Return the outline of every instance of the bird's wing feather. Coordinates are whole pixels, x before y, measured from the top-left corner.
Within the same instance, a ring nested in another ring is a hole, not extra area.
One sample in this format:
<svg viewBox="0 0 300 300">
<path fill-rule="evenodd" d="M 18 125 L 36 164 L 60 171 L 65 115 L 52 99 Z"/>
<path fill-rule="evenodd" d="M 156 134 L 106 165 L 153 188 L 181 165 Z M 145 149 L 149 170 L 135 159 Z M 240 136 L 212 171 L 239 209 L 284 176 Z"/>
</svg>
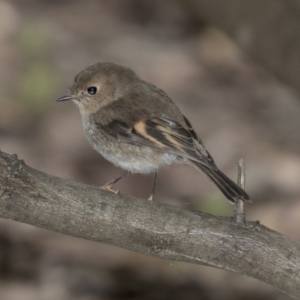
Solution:
<svg viewBox="0 0 300 300">
<path fill-rule="evenodd" d="M 135 145 L 147 146 L 162 152 L 168 152 L 188 159 L 199 163 L 213 170 L 218 170 L 211 156 L 206 150 L 199 139 L 198 139 L 189 122 L 186 120 L 187 129 L 177 122 L 166 117 L 153 117 L 140 120 L 135 120 L 129 123 L 122 120 L 115 119 L 105 124 L 101 122 L 96 122 L 97 129 L 102 131 L 105 135 L 118 140 L 120 142 L 124 142 Z"/>
</svg>

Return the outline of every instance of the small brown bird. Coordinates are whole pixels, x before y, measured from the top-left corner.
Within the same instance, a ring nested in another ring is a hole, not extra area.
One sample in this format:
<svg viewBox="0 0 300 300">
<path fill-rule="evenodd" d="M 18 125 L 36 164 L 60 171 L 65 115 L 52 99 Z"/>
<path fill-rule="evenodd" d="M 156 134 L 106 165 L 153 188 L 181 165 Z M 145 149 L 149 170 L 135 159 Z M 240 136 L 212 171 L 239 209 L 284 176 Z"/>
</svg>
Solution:
<svg viewBox="0 0 300 300">
<path fill-rule="evenodd" d="M 106 184 L 104 188 L 111 191 L 114 184 L 129 173 L 141 173 L 146 174 L 155 173 L 150 201 L 153 197 L 157 172 L 160 168 L 174 163 L 189 164 L 204 172 L 233 204 L 239 199 L 250 200 L 248 194 L 240 187 L 220 171 L 215 164 L 213 159 L 197 136 L 190 123 L 166 93 L 152 84 L 145 81 L 138 77 L 131 69 L 107 62 L 100 62 L 86 68 L 76 76 L 68 94 L 58 99 L 57 101 L 72 100 L 79 108 L 86 137 L 95 150 L 116 166 L 124 169 L 125 173 Z"/>
</svg>

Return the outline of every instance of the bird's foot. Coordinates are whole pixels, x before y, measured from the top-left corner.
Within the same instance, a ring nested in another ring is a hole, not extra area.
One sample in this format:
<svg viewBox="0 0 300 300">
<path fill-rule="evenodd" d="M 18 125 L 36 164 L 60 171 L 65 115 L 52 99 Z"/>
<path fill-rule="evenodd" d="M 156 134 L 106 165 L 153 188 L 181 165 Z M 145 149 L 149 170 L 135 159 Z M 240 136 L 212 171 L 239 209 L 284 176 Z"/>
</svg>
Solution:
<svg viewBox="0 0 300 300">
<path fill-rule="evenodd" d="M 148 198 L 147 200 L 149 201 L 153 201 L 154 195 L 152 193 Z"/>
<path fill-rule="evenodd" d="M 107 191 L 114 193 L 116 195 L 120 194 L 120 191 L 117 189 L 113 189 L 112 187 L 113 185 L 109 183 L 107 184 L 106 184 L 103 186 L 101 188 Z"/>
</svg>

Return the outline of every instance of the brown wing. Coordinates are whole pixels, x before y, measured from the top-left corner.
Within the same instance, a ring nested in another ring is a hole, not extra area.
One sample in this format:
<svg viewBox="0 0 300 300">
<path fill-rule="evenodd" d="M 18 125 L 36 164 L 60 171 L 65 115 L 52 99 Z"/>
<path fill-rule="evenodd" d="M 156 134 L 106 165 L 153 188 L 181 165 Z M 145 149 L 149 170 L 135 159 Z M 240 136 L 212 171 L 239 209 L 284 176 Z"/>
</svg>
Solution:
<svg viewBox="0 0 300 300">
<path fill-rule="evenodd" d="M 187 128 L 185 128 L 177 122 L 164 117 L 155 117 L 138 120 L 134 120 L 134 118 L 124 118 L 124 114 L 122 120 L 114 119 L 114 120 L 105 124 L 99 121 L 96 124 L 97 128 L 102 131 L 105 135 L 118 140 L 118 141 L 141 146 L 147 146 L 162 152 L 168 152 L 202 164 L 210 169 L 217 170 L 213 160 L 200 141 L 193 130 L 189 122 L 187 120 Z M 132 120 L 132 122 L 126 122 L 123 120 Z"/>
</svg>

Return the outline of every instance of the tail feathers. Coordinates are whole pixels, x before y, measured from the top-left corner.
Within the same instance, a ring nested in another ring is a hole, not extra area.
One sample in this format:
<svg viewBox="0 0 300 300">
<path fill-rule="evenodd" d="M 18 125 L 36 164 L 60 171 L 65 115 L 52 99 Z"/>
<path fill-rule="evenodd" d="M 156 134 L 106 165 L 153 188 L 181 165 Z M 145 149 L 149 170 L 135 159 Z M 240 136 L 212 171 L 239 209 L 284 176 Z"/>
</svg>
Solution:
<svg viewBox="0 0 300 300">
<path fill-rule="evenodd" d="M 240 199 L 246 201 L 250 201 L 250 198 L 248 194 L 240 187 L 223 173 L 219 170 L 214 170 L 200 164 L 196 164 L 197 169 L 201 170 L 215 183 L 225 196 L 230 202 L 235 203 Z"/>
</svg>

